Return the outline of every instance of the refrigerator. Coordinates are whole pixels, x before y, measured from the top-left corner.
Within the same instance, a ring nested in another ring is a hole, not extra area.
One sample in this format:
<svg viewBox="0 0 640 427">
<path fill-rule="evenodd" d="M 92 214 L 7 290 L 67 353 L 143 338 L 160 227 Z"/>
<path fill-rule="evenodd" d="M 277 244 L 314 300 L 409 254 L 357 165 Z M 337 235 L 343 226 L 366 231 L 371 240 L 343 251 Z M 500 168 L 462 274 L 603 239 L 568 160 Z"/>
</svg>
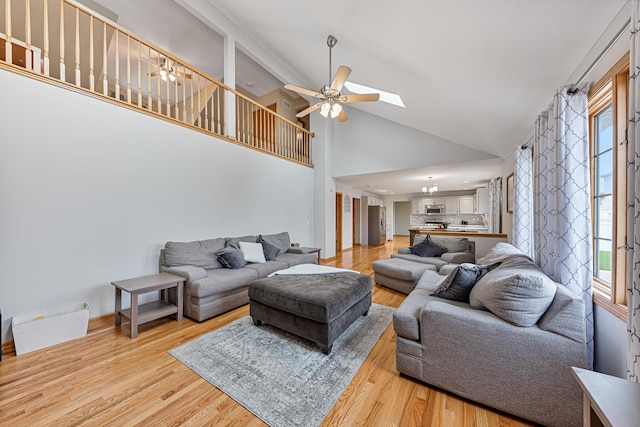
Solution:
<svg viewBox="0 0 640 427">
<path fill-rule="evenodd" d="M 385 244 L 386 240 L 386 210 L 385 206 L 368 206 L 368 246 L 377 246 Z"/>
</svg>

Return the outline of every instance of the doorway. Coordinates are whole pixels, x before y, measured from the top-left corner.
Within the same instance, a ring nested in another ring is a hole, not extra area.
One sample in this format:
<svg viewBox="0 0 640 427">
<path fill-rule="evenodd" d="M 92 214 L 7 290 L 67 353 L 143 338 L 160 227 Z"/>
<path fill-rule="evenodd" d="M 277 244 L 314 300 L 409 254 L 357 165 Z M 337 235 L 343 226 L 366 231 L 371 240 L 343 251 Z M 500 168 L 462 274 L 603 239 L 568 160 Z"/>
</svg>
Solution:
<svg viewBox="0 0 640 427">
<path fill-rule="evenodd" d="M 343 194 L 339 192 L 336 192 L 336 255 L 342 252 L 342 212 L 343 198 Z"/>
<path fill-rule="evenodd" d="M 352 242 L 353 246 L 360 245 L 360 198 L 352 198 L 352 216 L 353 214 L 352 223 Z"/>
</svg>

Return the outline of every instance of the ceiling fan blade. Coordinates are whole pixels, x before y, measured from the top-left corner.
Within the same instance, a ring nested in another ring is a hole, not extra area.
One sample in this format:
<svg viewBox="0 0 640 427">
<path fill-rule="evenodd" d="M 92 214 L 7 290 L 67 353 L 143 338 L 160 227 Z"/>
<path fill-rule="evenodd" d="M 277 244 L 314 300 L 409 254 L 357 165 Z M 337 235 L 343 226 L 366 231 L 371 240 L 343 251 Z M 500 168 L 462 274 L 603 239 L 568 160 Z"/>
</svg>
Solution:
<svg viewBox="0 0 640 427">
<path fill-rule="evenodd" d="M 339 122 L 344 122 L 348 120 L 348 118 L 343 109 L 339 114 L 337 118 L 338 118 Z"/>
<path fill-rule="evenodd" d="M 151 73 L 148 74 L 153 77 L 154 76 L 155 76 L 159 75 L 159 71 L 155 71 Z"/>
<path fill-rule="evenodd" d="M 296 117 L 299 118 L 303 117 L 318 109 L 319 109 L 322 104 L 322 102 L 319 102 L 315 104 L 300 112 L 296 114 Z"/>
<path fill-rule="evenodd" d="M 338 93 L 342 90 L 344 84 L 351 73 L 352 70 L 348 67 L 344 66 L 340 66 L 337 71 L 332 83 L 330 89 Z"/>
<path fill-rule="evenodd" d="M 285 84 L 284 88 L 292 91 L 310 96 L 318 98 L 323 98 L 324 95 L 314 91 L 294 85 L 290 84 Z"/>
<path fill-rule="evenodd" d="M 373 94 L 354 94 L 344 95 L 340 97 L 340 101 L 345 103 L 354 102 L 370 102 L 379 101 L 380 96 L 377 92 Z"/>
<path fill-rule="evenodd" d="M 177 72 L 174 74 L 176 74 L 181 77 L 188 78 L 186 79 L 191 79 L 192 77 L 192 75 L 191 74 L 187 74 L 182 72 Z"/>
</svg>

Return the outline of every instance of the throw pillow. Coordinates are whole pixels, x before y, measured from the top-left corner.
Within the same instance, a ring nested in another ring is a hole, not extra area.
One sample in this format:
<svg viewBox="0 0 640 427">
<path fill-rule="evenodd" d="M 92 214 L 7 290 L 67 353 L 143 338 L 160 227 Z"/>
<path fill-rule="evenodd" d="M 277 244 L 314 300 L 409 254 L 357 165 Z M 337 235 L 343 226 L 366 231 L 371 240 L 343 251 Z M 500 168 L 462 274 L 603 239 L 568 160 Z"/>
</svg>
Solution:
<svg viewBox="0 0 640 427">
<path fill-rule="evenodd" d="M 261 243 L 252 243 L 240 241 L 239 246 L 245 260 L 250 263 L 265 263 L 266 261 Z"/>
<path fill-rule="evenodd" d="M 446 248 L 432 241 L 429 235 L 423 241 L 419 243 L 409 247 L 410 253 L 423 257 L 438 257 L 447 252 Z"/>
<path fill-rule="evenodd" d="M 487 310 L 504 320 L 518 326 L 528 327 L 536 324 L 551 304 L 554 298 L 557 286 L 536 264 L 530 261 L 528 265 L 520 265 L 514 268 L 504 268 L 505 264 L 483 276 L 473 288 L 470 294 L 470 303 L 473 308 Z"/>
<path fill-rule="evenodd" d="M 500 263 L 485 266 L 465 263 L 454 268 L 431 295 L 450 300 L 464 302 L 469 302 L 469 296 L 474 285 L 487 273 L 497 267 Z"/>
<path fill-rule="evenodd" d="M 262 235 L 259 235 L 257 241 L 257 242 L 262 244 L 264 256 L 267 261 L 272 261 L 276 260 L 277 255 L 281 252 L 280 248 L 268 242 L 263 239 Z"/>
<path fill-rule="evenodd" d="M 219 261 L 224 267 L 232 269 L 239 269 L 245 266 L 246 262 L 240 249 L 233 246 L 228 246 L 216 252 Z"/>
</svg>

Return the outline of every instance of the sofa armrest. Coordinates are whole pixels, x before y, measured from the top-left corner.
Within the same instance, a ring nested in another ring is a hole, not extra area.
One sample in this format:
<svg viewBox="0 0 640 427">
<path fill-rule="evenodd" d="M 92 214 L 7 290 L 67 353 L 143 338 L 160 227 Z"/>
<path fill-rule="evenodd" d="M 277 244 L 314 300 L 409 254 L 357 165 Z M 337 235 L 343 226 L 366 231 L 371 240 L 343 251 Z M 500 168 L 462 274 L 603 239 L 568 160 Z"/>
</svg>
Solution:
<svg viewBox="0 0 640 427">
<path fill-rule="evenodd" d="M 185 266 L 167 267 L 162 266 L 160 271 L 164 272 L 178 275 L 186 278 L 190 282 L 207 277 L 207 273 L 205 269 L 196 266 L 184 265 Z"/>
<path fill-rule="evenodd" d="M 545 424 L 549 422 L 539 408 L 556 407 L 561 401 L 564 409 L 553 415 L 558 425 L 573 425 L 581 419 L 582 394 L 571 374 L 571 366 L 585 367 L 586 345 L 557 334 L 539 329 L 537 325 L 526 327 L 514 326 L 489 312 L 433 300 L 425 305 L 420 312 L 420 334 L 423 347 L 423 381 L 448 390 L 467 398 Z M 531 396 L 536 396 L 540 403 L 525 408 L 522 402 L 531 402 Z"/>
<path fill-rule="evenodd" d="M 475 263 L 475 254 L 468 252 L 448 252 L 441 255 L 441 259 L 449 263 L 461 264 L 464 263 Z"/>
<path fill-rule="evenodd" d="M 409 248 L 407 247 L 403 247 L 398 249 L 398 254 L 411 254 L 411 252 Z"/>
</svg>

